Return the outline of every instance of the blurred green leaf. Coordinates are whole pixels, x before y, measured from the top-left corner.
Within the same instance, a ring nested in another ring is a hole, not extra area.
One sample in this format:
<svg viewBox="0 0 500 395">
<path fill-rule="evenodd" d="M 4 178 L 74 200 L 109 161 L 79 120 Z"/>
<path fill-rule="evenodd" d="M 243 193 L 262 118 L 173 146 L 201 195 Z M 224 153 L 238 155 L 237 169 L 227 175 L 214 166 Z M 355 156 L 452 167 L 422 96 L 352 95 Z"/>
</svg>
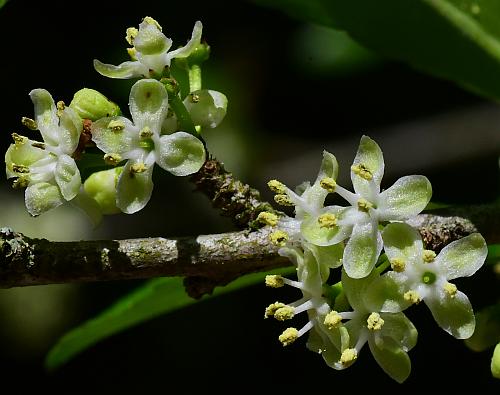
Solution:
<svg viewBox="0 0 500 395">
<path fill-rule="evenodd" d="M 6 4 L 8 0 L 0 0 L 0 8 L 1 8 Z"/>
<path fill-rule="evenodd" d="M 491 347 L 500 341 L 500 304 L 496 304 L 487 307 L 476 313 L 476 327 L 474 333 L 470 338 L 465 340 L 465 344 L 473 351 L 480 352 L 485 350 Z"/>
<path fill-rule="evenodd" d="M 494 264 L 499 263 L 500 259 L 500 244 L 489 244 L 488 247 L 488 252 L 487 259 L 489 263 Z"/>
<path fill-rule="evenodd" d="M 136 290 L 121 299 L 105 311 L 64 335 L 49 352 L 46 358 L 45 365 L 48 370 L 55 370 L 89 347 L 110 336 L 151 319 L 167 313 L 172 312 L 198 302 L 186 294 L 183 284 L 183 279 L 178 277 L 172 278 L 159 278 L 148 282 Z M 224 287 L 219 287 L 215 289 L 212 295 L 203 297 L 201 301 L 246 287 L 263 282 L 267 273 L 256 273 L 243 276 Z M 274 274 L 282 274 L 294 272 L 294 269 L 286 268 L 273 271 Z"/>
<path fill-rule="evenodd" d="M 465 87 L 485 96 L 500 99 L 500 22 L 500 1 L 496 0 L 315 0 L 254 0 L 259 4 L 278 9 L 298 18 L 343 30 L 360 43 L 382 55 L 407 62 L 415 67 L 434 75 L 452 80 Z"/>
</svg>

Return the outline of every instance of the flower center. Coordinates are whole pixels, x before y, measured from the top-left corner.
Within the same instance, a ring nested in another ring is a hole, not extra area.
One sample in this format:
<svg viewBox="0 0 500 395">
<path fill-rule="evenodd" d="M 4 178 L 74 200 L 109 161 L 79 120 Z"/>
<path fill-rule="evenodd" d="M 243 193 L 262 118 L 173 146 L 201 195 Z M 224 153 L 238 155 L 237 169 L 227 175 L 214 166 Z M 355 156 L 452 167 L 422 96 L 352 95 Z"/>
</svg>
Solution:
<svg viewBox="0 0 500 395">
<path fill-rule="evenodd" d="M 144 149 L 148 151 L 148 152 L 153 151 L 155 146 L 154 141 L 150 138 L 144 138 L 146 139 L 141 139 L 139 142 L 139 146 Z"/>
<path fill-rule="evenodd" d="M 368 213 L 369 209 L 374 208 L 374 205 L 370 202 L 367 200 L 363 198 L 362 198 L 357 201 L 358 209 L 361 211 Z"/>
<path fill-rule="evenodd" d="M 436 280 L 436 276 L 433 272 L 427 271 L 422 275 L 422 282 L 428 285 L 429 285 L 433 284 Z"/>
</svg>

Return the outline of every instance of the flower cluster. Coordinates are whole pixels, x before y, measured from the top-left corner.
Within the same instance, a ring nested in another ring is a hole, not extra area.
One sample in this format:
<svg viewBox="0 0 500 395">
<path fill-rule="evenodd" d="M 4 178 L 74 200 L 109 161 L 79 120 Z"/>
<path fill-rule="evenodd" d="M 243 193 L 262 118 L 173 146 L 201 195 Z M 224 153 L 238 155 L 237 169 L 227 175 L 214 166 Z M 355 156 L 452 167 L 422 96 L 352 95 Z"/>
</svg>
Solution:
<svg viewBox="0 0 500 395">
<path fill-rule="evenodd" d="M 456 338 L 465 339 L 472 335 L 475 325 L 474 313 L 468 299 L 450 280 L 473 275 L 484 263 L 487 253 L 486 243 L 480 234 L 475 233 L 449 244 L 437 256 L 434 251 L 425 250 L 419 232 L 405 222 L 422 211 L 430 201 L 432 190 L 427 178 L 415 175 L 400 178 L 389 189 L 381 190 L 381 182 L 384 170 L 383 154 L 378 145 L 367 136 L 363 136 L 351 169 L 354 193 L 337 184 L 338 166 L 335 156 L 325 151 L 320 171 L 314 183 L 303 183 L 294 192 L 276 180 L 269 181 L 269 187 L 276 193 L 275 202 L 295 207 L 295 217 L 272 217 L 267 213 L 261 213 L 260 220 L 264 223 L 278 227 L 270 236 L 272 242 L 281 247 L 279 253 L 290 258 L 297 268 L 297 281 L 274 276 L 266 278 L 266 285 L 273 287 L 290 285 L 301 290 L 304 298 L 291 304 L 277 302 L 267 307 L 265 316 L 283 320 L 290 319 L 298 312 L 307 311 L 310 321 L 301 329 L 287 328 L 279 338 L 283 345 L 288 345 L 309 331 L 308 349 L 321 353 L 327 365 L 339 370 L 349 367 L 357 358 L 363 346 L 367 343 L 375 359 L 385 372 L 398 382 L 404 381 L 410 373 L 411 366 L 408 351 L 415 346 L 418 332 L 402 311 L 422 300 L 429 308 L 438 325 Z M 348 206 L 323 206 L 328 193 L 337 193 L 348 202 Z M 341 282 L 329 286 L 330 272 L 337 267 L 342 267 Z"/>
<path fill-rule="evenodd" d="M 94 60 L 95 69 L 102 75 L 113 78 L 139 78 L 130 91 L 129 103 L 130 117 L 122 116 L 119 107 L 97 91 L 85 88 L 77 92 L 67 108 L 62 101 L 55 104 L 50 94 L 42 89 L 36 89 L 29 93 L 35 106 L 35 119 L 24 118 L 23 123 L 30 128 L 40 130 L 44 142 L 35 141 L 13 133 L 14 142 L 5 155 L 7 178 L 15 178 L 14 187 L 26 187 L 26 206 L 30 214 L 38 215 L 68 201 L 85 209 L 96 222 L 104 214 L 122 212 L 130 214 L 141 210 L 149 202 L 153 188 L 152 175 L 155 164 L 176 176 L 186 176 L 198 171 L 206 160 L 205 144 L 200 133 L 203 128 L 216 128 L 225 117 L 228 99 L 222 93 L 201 88 L 201 63 L 209 57 L 209 46 L 201 42 L 202 22 L 196 22 L 191 38 L 185 46 L 171 51 L 172 41 L 163 34 L 160 24 L 151 17 L 145 17 L 138 28 L 127 28 L 126 38 L 132 48 L 127 49 L 133 60 L 114 67 Z M 182 89 L 169 72 L 172 61 L 179 61 L 179 66 L 188 73 L 189 89 Z M 90 160 L 87 150 L 95 151 L 96 145 L 105 155 L 93 155 L 99 158 Z M 95 173 L 80 172 L 81 168 L 99 169 Z M 86 175 L 82 186 L 81 173 Z"/>
</svg>

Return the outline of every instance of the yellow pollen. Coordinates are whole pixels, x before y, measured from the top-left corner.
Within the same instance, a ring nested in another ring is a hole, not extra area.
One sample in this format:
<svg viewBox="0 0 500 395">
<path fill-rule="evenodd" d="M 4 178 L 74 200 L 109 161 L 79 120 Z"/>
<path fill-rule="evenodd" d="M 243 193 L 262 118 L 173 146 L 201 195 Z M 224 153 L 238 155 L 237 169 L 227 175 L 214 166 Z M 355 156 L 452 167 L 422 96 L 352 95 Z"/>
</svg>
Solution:
<svg viewBox="0 0 500 395">
<path fill-rule="evenodd" d="M 56 105 L 57 111 L 57 116 L 60 117 L 62 116 L 63 112 L 66 107 L 65 103 L 62 101 L 58 101 Z"/>
<path fill-rule="evenodd" d="M 412 290 L 405 292 L 403 296 L 405 300 L 412 303 L 413 304 L 418 304 L 421 300 L 420 296 L 416 291 Z"/>
<path fill-rule="evenodd" d="M 114 132 L 120 132 L 124 130 L 125 129 L 125 125 L 123 121 L 119 120 L 111 120 L 108 125 L 108 129 L 110 129 Z"/>
<path fill-rule="evenodd" d="M 335 191 L 336 185 L 337 185 L 335 180 L 333 178 L 329 177 L 324 177 L 320 182 L 320 186 L 324 189 L 330 193 L 332 193 Z"/>
<path fill-rule="evenodd" d="M 106 164 L 110 165 L 115 166 L 120 162 L 122 161 L 122 156 L 116 153 L 108 153 L 110 154 L 105 154 L 103 158 Z"/>
<path fill-rule="evenodd" d="M 286 188 L 284 184 L 277 180 L 273 179 L 274 180 L 270 180 L 267 184 L 271 191 L 272 191 L 275 193 L 281 194 L 285 194 L 286 190 Z"/>
<path fill-rule="evenodd" d="M 288 320 L 293 318 L 295 314 L 294 312 L 294 308 L 290 306 L 285 306 L 276 310 L 273 317 L 279 321 L 283 321 Z"/>
<path fill-rule="evenodd" d="M 130 27 L 126 29 L 126 40 L 129 45 L 133 45 L 133 42 L 136 37 L 138 34 L 138 29 L 133 27 Z"/>
<path fill-rule="evenodd" d="M 135 61 L 136 59 L 137 61 L 137 53 L 136 49 L 132 47 L 133 48 L 126 48 L 128 54 L 131 59 Z"/>
<path fill-rule="evenodd" d="M 278 194 L 274 196 L 274 199 L 277 204 L 284 206 L 294 206 L 294 204 L 286 194 Z"/>
<path fill-rule="evenodd" d="M 21 121 L 22 125 L 26 127 L 31 130 L 37 130 L 38 128 L 36 121 L 30 118 L 26 117 L 22 117 Z"/>
<path fill-rule="evenodd" d="M 367 328 L 370 330 L 374 331 L 381 330 L 384 324 L 384 320 L 381 318 L 379 313 L 373 312 L 372 312 L 368 318 L 367 321 Z"/>
<path fill-rule="evenodd" d="M 328 228 L 330 229 L 335 227 L 337 223 L 337 219 L 335 215 L 331 213 L 325 213 L 321 215 L 320 215 L 317 220 L 320 226 L 320 228 Z"/>
<path fill-rule="evenodd" d="M 426 263 L 430 263 L 433 262 L 436 256 L 436 254 L 434 251 L 430 250 L 424 250 L 423 253 L 422 257 L 424 262 Z"/>
<path fill-rule="evenodd" d="M 275 312 L 279 309 L 286 306 L 284 303 L 278 302 L 276 302 L 271 304 L 266 308 L 264 318 L 268 318 L 274 316 Z"/>
<path fill-rule="evenodd" d="M 31 145 L 36 148 L 45 149 L 45 144 L 40 142 L 35 142 L 37 141 L 33 142 L 32 141 Z"/>
<path fill-rule="evenodd" d="M 257 221 L 265 225 L 274 226 L 276 226 L 278 222 L 278 216 L 275 214 L 268 212 L 260 212 L 257 218 Z"/>
<path fill-rule="evenodd" d="M 340 323 L 341 323 L 342 319 L 341 315 L 336 311 L 330 311 L 325 317 L 324 321 L 324 325 L 330 330 L 337 328 Z"/>
<path fill-rule="evenodd" d="M 356 349 L 352 348 L 346 348 L 342 353 L 340 358 L 340 362 L 345 365 L 353 362 L 357 359 L 357 353 Z"/>
<path fill-rule="evenodd" d="M 290 327 L 285 330 L 279 337 L 279 341 L 284 345 L 282 346 L 287 346 L 291 344 L 298 339 L 298 331 L 296 328 Z"/>
<path fill-rule="evenodd" d="M 282 276 L 278 275 L 266 275 L 265 280 L 265 285 L 272 288 L 279 288 L 284 286 L 284 280 Z"/>
<path fill-rule="evenodd" d="M 140 162 L 138 163 L 134 163 L 130 168 L 130 172 L 133 174 L 141 173 L 146 171 L 147 170 L 147 166 L 144 163 Z"/>
<path fill-rule="evenodd" d="M 279 230 L 272 233 L 271 233 L 269 237 L 271 242 L 275 245 L 281 247 L 285 245 L 289 238 L 288 234 L 283 231 Z"/>
<path fill-rule="evenodd" d="M 142 139 L 149 138 L 153 136 L 153 132 L 151 130 L 148 126 L 145 126 L 140 132 L 140 138 Z"/>
<path fill-rule="evenodd" d="M 157 27 L 158 29 L 158 30 L 162 31 L 162 28 L 158 22 L 154 19 L 151 17 L 147 16 L 142 20 L 145 22 L 149 24 Z"/>
<path fill-rule="evenodd" d="M 357 203 L 359 211 L 368 212 L 369 210 L 370 209 L 374 207 L 372 203 L 363 198 L 360 198 Z"/>
<path fill-rule="evenodd" d="M 12 135 L 11 135 L 13 140 L 16 145 L 22 145 L 26 143 L 29 139 L 27 137 L 23 136 L 20 135 L 16 133 L 12 133 Z"/>
<path fill-rule="evenodd" d="M 20 165 L 12 163 L 12 168 L 13 172 L 18 173 L 20 173 L 24 174 L 29 173 L 29 167 L 24 165 Z"/>
<path fill-rule="evenodd" d="M 366 165 L 359 163 L 360 164 L 353 165 L 351 166 L 351 170 L 357 175 L 362 178 L 369 181 L 373 178 L 373 175 Z"/>
<path fill-rule="evenodd" d="M 390 261 L 391 267 L 395 272 L 403 272 L 405 269 L 406 265 L 403 259 L 401 258 L 394 258 L 394 259 Z"/>
<path fill-rule="evenodd" d="M 443 286 L 444 291 L 452 298 L 456 297 L 457 289 L 456 285 L 448 282 Z"/>
</svg>

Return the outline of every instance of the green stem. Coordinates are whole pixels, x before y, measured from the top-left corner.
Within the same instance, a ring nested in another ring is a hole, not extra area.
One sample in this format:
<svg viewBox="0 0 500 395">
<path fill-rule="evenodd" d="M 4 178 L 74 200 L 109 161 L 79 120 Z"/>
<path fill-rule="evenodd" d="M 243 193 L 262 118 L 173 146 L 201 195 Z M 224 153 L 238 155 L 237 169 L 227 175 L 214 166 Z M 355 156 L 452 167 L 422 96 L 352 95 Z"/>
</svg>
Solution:
<svg viewBox="0 0 500 395">
<path fill-rule="evenodd" d="M 188 68 L 188 75 L 190 88 L 190 92 L 201 90 L 202 86 L 202 82 L 201 67 L 197 64 L 195 64 Z"/>
<path fill-rule="evenodd" d="M 388 268 L 390 267 L 390 263 L 389 260 L 386 259 L 375 268 L 375 269 L 379 275 L 380 274 Z"/>
<path fill-rule="evenodd" d="M 178 119 L 180 128 L 181 130 L 189 133 L 199 138 L 201 137 L 196 130 L 194 123 L 189 113 L 180 98 L 176 95 L 169 95 L 168 101 L 170 106 L 175 113 Z"/>
</svg>

